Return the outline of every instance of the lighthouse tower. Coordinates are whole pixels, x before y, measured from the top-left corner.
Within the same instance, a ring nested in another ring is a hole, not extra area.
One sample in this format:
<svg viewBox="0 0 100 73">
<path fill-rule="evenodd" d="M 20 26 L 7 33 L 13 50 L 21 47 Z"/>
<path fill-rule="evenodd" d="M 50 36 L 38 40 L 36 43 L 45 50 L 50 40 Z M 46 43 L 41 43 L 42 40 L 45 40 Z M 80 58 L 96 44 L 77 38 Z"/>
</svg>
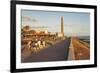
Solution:
<svg viewBox="0 0 100 73">
<path fill-rule="evenodd" d="M 61 30 L 59 34 L 58 32 L 58 37 L 64 37 L 64 24 L 63 20 L 64 22 L 63 17 L 61 17 L 61 26 L 60 24 Z"/>
<path fill-rule="evenodd" d="M 61 30 L 62 38 L 64 35 L 64 26 L 63 17 L 61 17 Z"/>
</svg>

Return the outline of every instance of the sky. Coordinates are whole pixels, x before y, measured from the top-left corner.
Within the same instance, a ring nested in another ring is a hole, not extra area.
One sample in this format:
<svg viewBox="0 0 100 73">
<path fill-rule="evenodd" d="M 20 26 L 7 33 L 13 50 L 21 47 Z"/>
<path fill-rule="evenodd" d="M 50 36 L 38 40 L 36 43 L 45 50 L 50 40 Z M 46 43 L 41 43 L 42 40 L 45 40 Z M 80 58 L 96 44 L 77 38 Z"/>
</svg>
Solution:
<svg viewBox="0 0 100 73">
<path fill-rule="evenodd" d="M 60 32 L 61 28 L 60 30 L 61 26 L 60 28 L 61 24 L 61 18 L 63 15 L 64 23 L 64 33 L 67 37 L 67 35 L 70 36 L 89 36 L 90 34 L 90 14 L 88 13 L 71 12 L 55 11 L 42 11 L 36 10 L 38 11 L 34 10 L 21 10 L 21 25 L 23 26 L 28 25 L 34 29 L 46 29 L 50 32 L 54 33 L 56 32 Z"/>
</svg>

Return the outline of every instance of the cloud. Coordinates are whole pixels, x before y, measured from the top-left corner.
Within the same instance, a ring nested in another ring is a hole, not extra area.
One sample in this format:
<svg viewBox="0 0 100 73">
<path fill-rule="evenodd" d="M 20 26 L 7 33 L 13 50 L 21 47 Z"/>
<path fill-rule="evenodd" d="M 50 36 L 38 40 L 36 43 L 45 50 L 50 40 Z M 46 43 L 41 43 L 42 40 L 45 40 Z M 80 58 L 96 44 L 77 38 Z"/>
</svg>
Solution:
<svg viewBox="0 0 100 73">
<path fill-rule="evenodd" d="M 30 16 L 22 16 L 22 21 L 28 21 L 32 22 L 36 22 L 38 21 L 34 18 Z"/>
</svg>

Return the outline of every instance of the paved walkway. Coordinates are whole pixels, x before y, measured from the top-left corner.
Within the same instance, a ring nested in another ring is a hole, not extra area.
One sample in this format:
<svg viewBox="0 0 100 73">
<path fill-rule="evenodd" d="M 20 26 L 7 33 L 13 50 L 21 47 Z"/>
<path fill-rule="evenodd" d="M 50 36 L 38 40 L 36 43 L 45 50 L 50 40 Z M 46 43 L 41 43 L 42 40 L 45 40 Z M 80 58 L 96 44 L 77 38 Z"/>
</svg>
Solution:
<svg viewBox="0 0 100 73">
<path fill-rule="evenodd" d="M 70 42 L 70 38 L 68 39 L 66 39 L 62 41 L 61 42 L 51 46 L 45 49 L 40 51 L 40 52 L 35 53 L 31 53 L 29 57 L 28 55 L 28 58 L 25 59 L 21 62 L 43 62 L 47 61 L 45 62 L 50 61 L 63 61 L 68 59 L 68 54 Z"/>
</svg>

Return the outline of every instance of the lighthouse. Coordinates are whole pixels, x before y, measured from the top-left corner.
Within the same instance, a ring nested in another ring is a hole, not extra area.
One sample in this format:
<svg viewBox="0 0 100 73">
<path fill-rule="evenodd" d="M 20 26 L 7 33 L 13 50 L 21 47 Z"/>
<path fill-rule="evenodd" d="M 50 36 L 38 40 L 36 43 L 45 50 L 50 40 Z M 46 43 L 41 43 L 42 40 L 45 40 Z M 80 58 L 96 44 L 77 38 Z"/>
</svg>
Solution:
<svg viewBox="0 0 100 73">
<path fill-rule="evenodd" d="M 61 18 L 61 22 L 60 29 L 61 27 L 60 32 L 59 34 L 58 32 L 58 37 L 64 37 L 64 24 L 63 15 Z"/>
<path fill-rule="evenodd" d="M 63 21 L 63 15 L 61 18 L 61 33 L 63 38 L 64 34 L 64 21 L 63 23 L 64 19 Z"/>
</svg>

